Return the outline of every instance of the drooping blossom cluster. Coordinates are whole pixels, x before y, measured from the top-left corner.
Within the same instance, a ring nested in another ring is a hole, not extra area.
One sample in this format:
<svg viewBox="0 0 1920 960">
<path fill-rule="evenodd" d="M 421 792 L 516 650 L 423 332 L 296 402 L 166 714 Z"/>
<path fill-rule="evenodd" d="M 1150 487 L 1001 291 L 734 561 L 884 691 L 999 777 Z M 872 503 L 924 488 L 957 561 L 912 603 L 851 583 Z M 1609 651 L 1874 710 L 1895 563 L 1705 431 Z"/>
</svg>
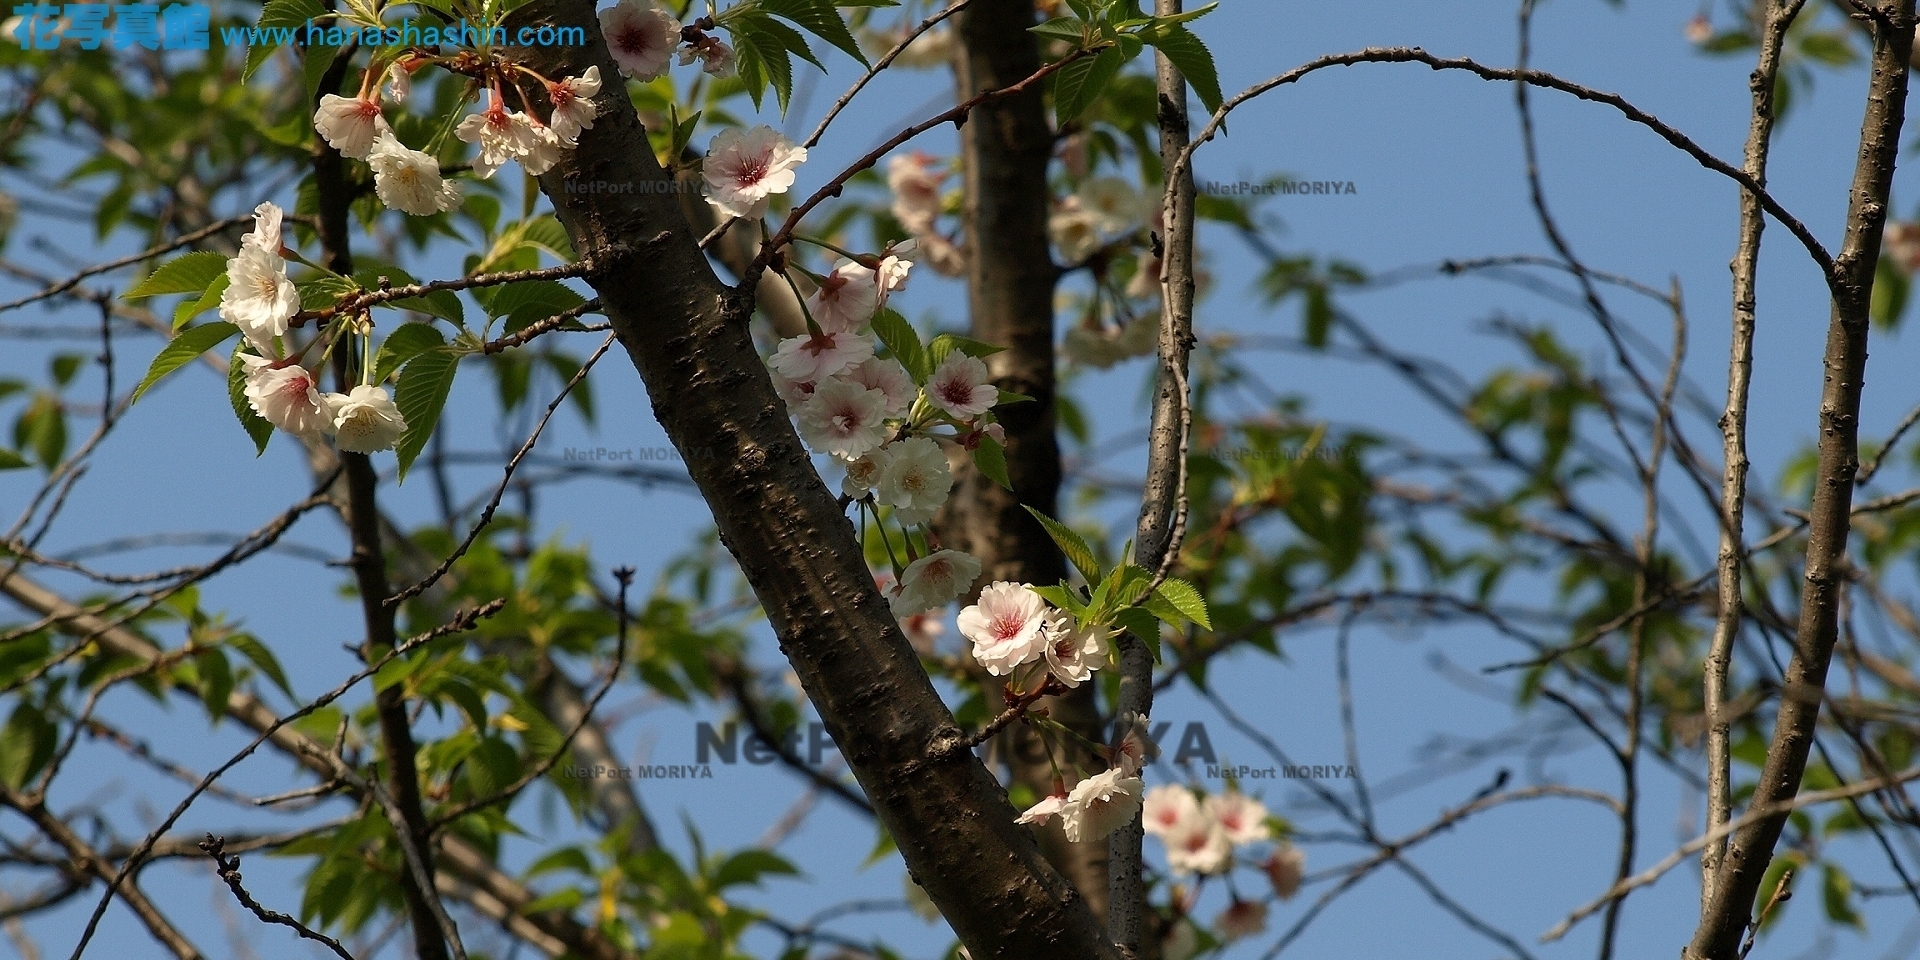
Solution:
<svg viewBox="0 0 1920 960">
<path fill-rule="evenodd" d="M 1060 817 L 1066 838 L 1072 842 L 1098 841 L 1131 822 L 1141 812 L 1143 784 L 1140 774 L 1143 765 L 1158 752 L 1145 737 L 1145 724 L 1143 720 L 1124 736 L 1120 745 L 1113 750 L 1114 764 L 1103 772 L 1083 778 L 1069 791 L 1057 780 L 1053 793 L 1034 804 L 1016 818 L 1016 822 L 1033 825 L 1045 824 L 1056 816 Z"/>
<path fill-rule="evenodd" d="M 965 272 L 967 261 L 963 250 L 936 226 L 944 205 L 942 185 L 950 173 L 938 157 L 919 151 L 892 157 L 887 166 L 887 182 L 892 196 L 891 213 L 913 239 L 922 259 L 936 272 L 946 276 L 959 276 Z"/>
<path fill-rule="evenodd" d="M 287 353 L 284 338 L 300 308 L 300 296 L 288 275 L 281 234 L 283 210 L 269 201 L 255 208 L 255 228 L 243 237 L 238 254 L 228 261 L 226 290 L 222 294 L 219 316 L 239 329 L 253 352 L 238 354 L 244 369 L 244 394 L 251 409 L 274 426 L 307 441 L 320 441 L 331 435 L 340 450 L 363 453 L 392 448 L 406 430 L 406 422 L 383 387 L 362 384 L 347 394 L 319 392 L 316 375 L 301 362 L 301 355 Z"/>
</svg>

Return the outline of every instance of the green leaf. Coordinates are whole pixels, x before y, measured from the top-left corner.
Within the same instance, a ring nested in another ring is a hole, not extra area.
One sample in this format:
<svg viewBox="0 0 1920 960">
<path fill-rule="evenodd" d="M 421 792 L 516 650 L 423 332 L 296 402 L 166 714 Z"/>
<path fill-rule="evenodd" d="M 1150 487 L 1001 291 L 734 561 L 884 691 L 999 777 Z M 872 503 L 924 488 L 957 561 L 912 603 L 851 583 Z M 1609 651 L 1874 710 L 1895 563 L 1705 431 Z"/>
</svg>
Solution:
<svg viewBox="0 0 1920 960">
<path fill-rule="evenodd" d="M 373 383 L 385 383 L 390 376 L 404 364 L 426 351 L 444 346 L 446 338 L 430 323 L 407 323 L 399 326 L 385 339 L 376 357 Z"/>
<path fill-rule="evenodd" d="M 1212 630 L 1208 608 L 1204 600 L 1196 589 L 1189 583 L 1181 579 L 1169 577 L 1156 588 L 1155 595 L 1164 600 L 1184 617 L 1207 630 Z"/>
<path fill-rule="evenodd" d="M 1054 82 L 1054 105 L 1058 123 L 1063 125 L 1077 119 L 1100 95 L 1125 62 L 1125 55 L 1116 47 L 1109 47 L 1093 57 L 1078 59 L 1057 72 Z"/>
<path fill-rule="evenodd" d="M 583 296 L 558 281 L 544 280 L 512 284 L 498 289 L 485 304 L 489 318 L 507 317 L 506 333 L 516 332 L 533 323 L 578 307 L 585 302 Z"/>
<path fill-rule="evenodd" d="M 398 482 L 402 482 L 411 465 L 423 449 L 436 426 L 450 391 L 460 357 L 445 348 L 421 353 L 403 367 L 398 384 L 395 403 L 406 422 L 406 430 L 396 446 L 398 461 Z"/>
<path fill-rule="evenodd" d="M 30 466 L 30 462 L 15 452 L 4 448 L 0 448 L 0 470 L 11 470 L 24 468 Z"/>
<path fill-rule="evenodd" d="M 337 90 L 319 90 L 320 86 L 335 58 L 339 48 L 331 44 L 321 42 L 304 47 L 301 54 L 304 97 L 304 104 L 315 104 L 322 93 L 337 93 Z M 302 136 L 312 131 L 312 123 L 307 121 Z M 293 115 L 305 120 L 305 110 Z"/>
<path fill-rule="evenodd" d="M 23 450 L 31 449 L 42 468 L 51 473 L 61 461 L 67 441 L 66 415 L 58 397 L 51 393 L 41 392 L 15 422 L 14 444 Z"/>
<path fill-rule="evenodd" d="M 1114 620 L 1130 633 L 1139 638 L 1146 643 L 1156 664 L 1162 662 L 1160 627 L 1160 620 L 1147 610 L 1139 607 L 1126 607 L 1114 613 Z"/>
<path fill-rule="evenodd" d="M 1080 536 L 1068 527 L 1029 506 L 1022 504 L 1023 508 L 1037 520 L 1062 551 L 1065 556 L 1089 583 L 1098 583 L 1103 578 L 1098 563 L 1092 550 Z"/>
<path fill-rule="evenodd" d="M 296 697 L 285 673 L 272 651 L 251 634 L 237 633 L 226 637 L 223 642 L 237 650 L 257 668 L 282 692 L 290 698 Z"/>
<path fill-rule="evenodd" d="M 1084 600 L 1073 590 L 1063 584 L 1056 586 L 1035 586 L 1030 588 L 1056 607 L 1069 611 L 1078 619 L 1085 613 L 1088 608 Z"/>
<path fill-rule="evenodd" d="M 1853 887 L 1850 876 L 1837 866 L 1827 863 L 1823 868 L 1823 901 L 1828 918 L 1835 923 L 1852 927 L 1864 932 L 1865 928 L 1864 920 L 1850 903 Z"/>
<path fill-rule="evenodd" d="M 1004 350 L 1005 348 L 955 334 L 941 334 L 934 339 L 927 349 L 927 357 L 929 377 L 950 354 L 956 350 L 968 356 L 983 359 Z"/>
<path fill-rule="evenodd" d="M 912 325 L 900 314 L 888 307 L 879 311 L 872 322 L 872 329 L 892 354 L 908 372 L 917 386 L 924 385 L 932 370 L 928 355 Z"/>
<path fill-rule="evenodd" d="M 848 54 L 864 67 L 870 66 L 843 18 L 830 0 L 761 0 L 761 8 L 793 22 Z"/>
<path fill-rule="evenodd" d="M 200 694 L 209 717 L 210 724 L 216 726 L 227 714 L 229 698 L 235 686 L 235 678 L 224 652 L 216 648 L 204 650 L 195 655 L 193 662 L 196 669 Z"/>
<path fill-rule="evenodd" d="M 218 306 L 230 282 L 227 274 L 223 273 L 212 281 L 198 300 L 186 299 L 176 306 L 172 330 L 177 333 L 186 326 L 191 319 L 208 310 Z"/>
<path fill-rule="evenodd" d="M 1223 101 L 1216 68 L 1212 56 L 1202 41 L 1185 27 L 1174 24 L 1142 34 L 1142 39 L 1152 45 L 1180 71 L 1209 114 L 1217 112 Z"/>
<path fill-rule="evenodd" d="M 1011 391 L 999 389 L 996 401 L 996 406 L 1025 402 L 1031 402 L 1036 398 L 1026 395 Z"/>
<path fill-rule="evenodd" d="M 1084 22 L 1073 18 L 1059 17 L 1028 28 L 1029 31 L 1043 38 L 1061 40 L 1072 43 L 1077 47 L 1084 46 L 1087 40 Z"/>
<path fill-rule="evenodd" d="M 0 780 L 17 789 L 22 787 L 43 768 L 52 755 L 58 732 L 37 707 L 23 701 L 16 706 L 4 728 L 0 728 Z"/>
<path fill-rule="evenodd" d="M 552 215 L 544 214 L 527 221 L 521 235 L 524 242 L 545 251 L 566 264 L 575 261 L 575 254 L 565 227 Z"/>
<path fill-rule="evenodd" d="M 1875 326 L 1883 330 L 1897 330 L 1910 293 L 1910 281 L 1890 256 L 1882 255 L 1877 265 L 1870 300 L 1870 315 Z"/>
<path fill-rule="evenodd" d="M 187 254 L 162 264 L 132 289 L 122 295 L 122 299 L 131 300 L 160 295 L 184 293 L 202 294 L 218 278 L 226 274 L 227 258 L 218 252 L 201 251 Z"/>
<path fill-rule="evenodd" d="M 762 13 L 749 11 L 723 24 L 733 37 L 739 78 L 753 101 L 756 109 L 760 108 L 767 86 L 773 86 L 783 115 L 790 99 L 792 84 L 792 70 L 791 57 L 777 32 L 767 28 L 768 24 L 792 31 Z"/>
<path fill-rule="evenodd" d="M 137 401 L 153 384 L 239 332 L 239 327 L 224 321 L 217 321 L 183 330 L 158 353 L 145 377 L 133 393 L 132 400 Z"/>
<path fill-rule="evenodd" d="M 268 0 L 256 25 L 261 28 L 281 27 L 290 28 L 301 28 L 309 21 L 329 16 L 328 11 L 316 0 Z M 244 84 L 259 67 L 278 48 L 265 44 L 248 47 L 246 60 L 241 79 Z"/>
<path fill-rule="evenodd" d="M 757 884 L 762 876 L 769 874 L 796 875 L 800 872 L 787 860 L 771 852 L 757 849 L 746 849 L 733 854 L 715 870 L 711 881 L 715 891 L 742 884 Z"/>
<path fill-rule="evenodd" d="M 973 461 L 982 474 L 1007 490 L 1012 490 L 1003 446 L 991 437 L 982 435 L 972 454 Z"/>
<path fill-rule="evenodd" d="M 256 457 L 262 455 L 267 447 L 274 431 L 272 424 L 254 410 L 245 394 L 246 378 L 245 366 L 241 360 L 246 345 L 244 341 L 235 348 L 229 360 L 228 375 L 228 386 L 230 403 L 236 417 L 256 446 Z"/>
</svg>

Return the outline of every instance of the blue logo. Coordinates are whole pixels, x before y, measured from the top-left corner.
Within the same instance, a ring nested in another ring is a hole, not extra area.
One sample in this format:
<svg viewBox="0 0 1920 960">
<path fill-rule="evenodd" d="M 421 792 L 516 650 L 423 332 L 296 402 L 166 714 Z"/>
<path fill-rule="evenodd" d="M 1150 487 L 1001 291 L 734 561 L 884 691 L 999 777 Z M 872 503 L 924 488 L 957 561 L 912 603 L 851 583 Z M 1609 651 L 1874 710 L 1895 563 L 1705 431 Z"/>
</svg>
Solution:
<svg viewBox="0 0 1920 960">
<path fill-rule="evenodd" d="M 22 49 L 50 50 L 58 47 L 62 41 L 75 41 L 83 50 L 98 50 L 104 43 L 117 51 L 137 46 L 150 50 L 171 49 L 207 50 L 210 46 L 210 8 L 204 5 L 175 3 L 163 7 L 149 3 L 123 4 L 83 3 L 66 5 L 24 4 L 12 8 L 21 22 L 11 31 Z"/>
</svg>

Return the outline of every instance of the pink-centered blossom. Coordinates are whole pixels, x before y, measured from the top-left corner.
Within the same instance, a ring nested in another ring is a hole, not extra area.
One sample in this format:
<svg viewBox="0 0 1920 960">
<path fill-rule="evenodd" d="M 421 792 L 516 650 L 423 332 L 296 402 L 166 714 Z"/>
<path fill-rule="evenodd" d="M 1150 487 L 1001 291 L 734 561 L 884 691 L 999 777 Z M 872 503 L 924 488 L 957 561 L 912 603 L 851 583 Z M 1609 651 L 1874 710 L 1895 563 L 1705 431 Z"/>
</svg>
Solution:
<svg viewBox="0 0 1920 960">
<path fill-rule="evenodd" d="M 851 332 L 825 332 L 819 337 L 805 334 L 782 341 L 769 361 L 770 368 L 793 383 L 820 382 L 865 361 L 874 355 L 872 340 Z"/>
<path fill-rule="evenodd" d="M 1265 928 L 1268 909 L 1263 901 L 1235 899 L 1215 920 L 1214 927 L 1223 941 L 1231 942 L 1260 934 Z"/>
<path fill-rule="evenodd" d="M 270 360 L 242 352 L 240 358 L 246 370 L 244 392 L 251 409 L 276 427 L 306 440 L 315 440 L 334 431 L 334 420 L 331 408 L 323 398 L 310 371 L 297 363 L 275 368 Z"/>
<path fill-rule="evenodd" d="M 335 94 L 327 94 L 322 98 L 313 120 L 317 132 L 342 155 L 354 159 L 365 159 L 379 134 L 390 129 L 382 114 L 378 103 L 371 99 L 341 97 Z"/>
<path fill-rule="evenodd" d="M 1148 835 L 1166 836 L 1184 821 L 1198 813 L 1201 807 L 1188 788 L 1175 784 L 1165 784 L 1148 791 L 1144 799 L 1143 828 Z"/>
<path fill-rule="evenodd" d="M 927 381 L 926 390 L 929 402 L 958 420 L 970 420 L 992 408 L 998 401 L 998 389 L 988 381 L 989 375 L 986 365 L 979 359 L 955 350 L 947 355 Z"/>
<path fill-rule="evenodd" d="M 404 433 L 408 425 L 384 387 L 360 384 L 349 394 L 328 393 L 324 397 L 332 412 L 337 446 L 345 452 L 371 453 L 392 448 Z"/>
<path fill-rule="evenodd" d="M 528 174 L 536 177 L 545 174 L 564 156 L 565 152 L 575 146 L 572 142 L 562 139 L 554 129 L 525 114 L 515 114 L 516 121 L 523 127 L 522 142 L 526 147 L 526 152 L 519 160 Z"/>
<path fill-rule="evenodd" d="M 599 12 L 602 35 L 622 75 L 644 82 L 652 81 L 667 72 L 681 37 L 681 25 L 671 14 L 657 6 L 654 0 L 621 0 L 617 4 Z"/>
<path fill-rule="evenodd" d="M 905 569 L 895 590 L 890 596 L 890 606 L 896 618 L 904 618 L 942 607 L 964 594 L 978 578 L 982 568 L 980 560 L 966 553 L 949 549 L 943 549 L 916 560 Z"/>
<path fill-rule="evenodd" d="M 787 193 L 795 179 L 794 168 L 807 159 L 807 149 L 795 145 L 783 135 L 762 123 L 746 131 L 730 128 L 712 138 L 703 168 L 707 200 L 718 209 L 731 216 L 757 220 L 765 216 L 770 195 Z"/>
<path fill-rule="evenodd" d="M 1235 791 L 1208 796 L 1203 807 L 1222 828 L 1230 843 L 1237 847 L 1270 839 L 1266 808 L 1257 800 Z"/>
<path fill-rule="evenodd" d="M 475 175 L 486 180 L 508 162 L 525 155 L 531 149 L 524 117 L 507 109 L 500 97 L 492 97 L 486 108 L 463 119 L 454 132 L 460 140 L 478 145 L 480 149 L 472 164 Z"/>
<path fill-rule="evenodd" d="M 1111 769 L 1081 781 L 1071 792 L 1061 814 L 1066 837 L 1071 842 L 1100 840 L 1131 821 L 1140 809 L 1143 783 L 1138 777 L 1123 776 L 1119 769 Z"/>
<path fill-rule="evenodd" d="M 1016 668 L 1042 657 L 1049 638 L 1049 607 L 1041 596 L 1025 584 L 998 581 L 983 589 L 977 602 L 961 611 L 957 620 L 960 633 L 973 643 L 973 656 L 995 676 L 1007 676 Z"/>
<path fill-rule="evenodd" d="M 941 212 L 941 186 L 947 175 L 940 167 L 940 159 L 930 154 L 917 151 L 895 156 L 888 161 L 887 180 L 892 197 L 891 213 L 908 232 L 916 236 L 933 231 L 934 222 Z"/>
<path fill-rule="evenodd" d="M 549 124 L 559 137 L 571 141 L 576 139 L 581 131 L 592 128 L 597 114 L 597 105 L 591 100 L 601 92 L 602 83 L 598 66 L 594 64 L 579 76 L 548 85 L 548 94 L 552 107 Z"/>
<path fill-rule="evenodd" d="M 1231 864 L 1232 846 L 1221 826 L 1203 810 L 1185 818 L 1162 836 L 1166 846 L 1169 866 L 1176 876 L 1192 873 L 1209 874 L 1224 872 Z"/>
<path fill-rule="evenodd" d="M 858 331 L 870 323 L 880 304 L 880 293 L 874 270 L 842 258 L 820 281 L 817 289 L 806 301 L 807 310 L 819 327 L 826 332 Z"/>
<path fill-rule="evenodd" d="M 803 440 L 816 452 L 828 453 L 846 459 L 854 459 L 879 447 L 887 439 L 883 415 L 886 400 L 882 393 L 844 380 L 832 378 L 821 383 L 810 398 L 800 404 L 796 411 Z"/>
<path fill-rule="evenodd" d="M 945 501 L 953 485 L 952 474 L 945 454 L 936 441 L 925 437 L 911 437 L 888 445 L 875 496 L 878 503 L 895 508 L 895 518 L 904 525 L 924 524 L 929 521 Z"/>
<path fill-rule="evenodd" d="M 689 65 L 696 59 L 701 60 L 703 72 L 718 78 L 732 77 L 737 71 L 737 62 L 733 48 L 717 37 L 708 35 L 680 49 L 678 61 L 681 66 Z"/>
<path fill-rule="evenodd" d="M 1060 613 L 1055 619 L 1044 653 L 1049 672 L 1070 689 L 1087 680 L 1098 667 L 1106 663 L 1109 653 L 1106 628 L 1090 626 L 1075 626 L 1071 617 Z"/>
</svg>

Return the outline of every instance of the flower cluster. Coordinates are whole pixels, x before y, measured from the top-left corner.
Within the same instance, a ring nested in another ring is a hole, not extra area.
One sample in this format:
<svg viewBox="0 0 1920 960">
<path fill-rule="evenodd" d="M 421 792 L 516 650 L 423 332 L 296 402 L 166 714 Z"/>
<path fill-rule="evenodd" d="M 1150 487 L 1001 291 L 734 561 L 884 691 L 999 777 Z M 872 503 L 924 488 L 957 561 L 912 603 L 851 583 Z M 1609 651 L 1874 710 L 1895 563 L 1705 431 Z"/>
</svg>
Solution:
<svg viewBox="0 0 1920 960">
<path fill-rule="evenodd" d="M 678 47 L 678 64 L 685 66 L 699 59 L 705 72 L 716 77 L 730 77 L 736 72 L 735 54 L 731 47 L 709 33 L 715 24 L 705 17 L 685 27 L 669 12 L 659 7 L 655 0 L 621 0 L 599 13 L 601 28 L 610 52 L 623 75 L 642 82 L 649 82 L 667 73 Z"/>
<path fill-rule="evenodd" d="M 312 442 L 331 435 L 340 450 L 365 453 L 391 448 L 406 430 L 406 422 L 383 387 L 362 384 L 347 394 L 319 392 L 314 373 L 302 364 L 299 353 L 287 354 L 283 339 L 300 307 L 299 293 L 289 278 L 281 236 L 283 210 L 269 201 L 255 208 L 255 228 L 243 237 L 239 253 L 228 261 L 227 284 L 219 308 L 221 318 L 237 326 L 254 352 L 238 354 L 245 369 L 244 393 L 251 408 L 275 427 Z"/>
<path fill-rule="evenodd" d="M 916 151 L 892 158 L 887 165 L 887 182 L 892 196 L 891 213 L 913 239 L 922 257 L 932 269 L 945 276 L 959 276 L 965 272 L 967 261 L 963 250 L 937 228 L 936 222 L 944 207 L 942 185 L 950 173 L 937 157 Z"/>
<path fill-rule="evenodd" d="M 1223 873 L 1232 866 L 1232 849 L 1270 839 L 1266 808 L 1258 801 L 1236 791 L 1212 795 L 1199 802 L 1188 789 L 1173 784 L 1156 788 L 1146 797 L 1145 832 L 1160 837 L 1167 845 L 1169 866 L 1176 875 Z"/>
<path fill-rule="evenodd" d="M 1018 668 L 1032 664 L 1044 664 L 1046 674 L 1070 689 L 1087 680 L 1098 667 L 1109 663 L 1112 653 L 1107 628 L 1077 624 L 1071 616 L 1052 607 L 1029 585 L 998 580 L 982 590 L 977 603 L 960 611 L 958 629 L 972 644 L 973 656 L 995 676 L 1009 676 Z"/>
<path fill-rule="evenodd" d="M 1107 771 L 1082 779 L 1069 793 L 1058 780 L 1053 793 L 1031 806 L 1016 819 L 1019 824 L 1041 825 L 1059 815 L 1067 839 L 1072 842 L 1097 841 L 1131 822 L 1141 811 L 1143 783 L 1139 775 L 1143 765 L 1158 753 L 1144 735 L 1145 724 L 1144 720 L 1136 725 L 1113 751 L 1115 762 Z"/>
</svg>

